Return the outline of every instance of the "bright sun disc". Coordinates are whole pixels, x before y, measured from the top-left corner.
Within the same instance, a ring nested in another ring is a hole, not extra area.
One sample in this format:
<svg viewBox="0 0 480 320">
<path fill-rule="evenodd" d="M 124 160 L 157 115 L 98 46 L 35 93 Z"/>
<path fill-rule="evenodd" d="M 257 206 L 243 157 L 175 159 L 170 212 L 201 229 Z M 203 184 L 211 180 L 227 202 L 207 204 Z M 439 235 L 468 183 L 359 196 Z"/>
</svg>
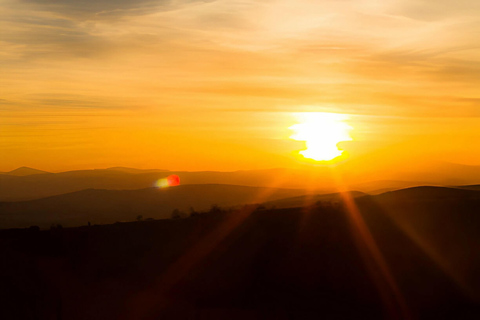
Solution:
<svg viewBox="0 0 480 320">
<path fill-rule="evenodd" d="M 307 158 L 319 161 L 329 161 L 341 156 L 345 152 L 338 148 L 338 143 L 344 141 L 352 141 L 349 132 L 353 128 L 344 121 L 348 119 L 345 115 L 330 113 L 321 113 L 314 112 L 310 113 L 297 113 L 295 115 L 300 123 L 294 125 L 289 128 L 295 132 L 290 138 L 299 141 L 305 141 L 306 145 L 306 150 L 300 151 L 300 154 Z"/>
</svg>

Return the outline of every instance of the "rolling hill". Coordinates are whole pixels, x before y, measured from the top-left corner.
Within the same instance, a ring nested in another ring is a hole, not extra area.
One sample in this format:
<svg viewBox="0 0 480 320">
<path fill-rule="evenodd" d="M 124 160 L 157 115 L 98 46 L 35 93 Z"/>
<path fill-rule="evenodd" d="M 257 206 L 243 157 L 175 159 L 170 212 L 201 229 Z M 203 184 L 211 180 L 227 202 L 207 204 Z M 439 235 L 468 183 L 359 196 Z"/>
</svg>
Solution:
<svg viewBox="0 0 480 320">
<path fill-rule="evenodd" d="M 71 193 L 34 200 L 17 202 L 0 202 L 0 228 L 15 228 L 36 225 L 46 228 L 53 224 L 61 224 L 65 226 L 75 226 L 84 225 L 88 222 L 95 224 L 113 223 L 117 221 L 134 221 L 139 214 L 145 218 L 166 219 L 170 218 L 173 210 L 178 209 L 188 213 L 191 207 L 197 210 L 209 210 L 213 204 L 224 207 L 246 204 L 257 203 L 306 194 L 304 190 L 250 187 L 230 185 L 206 185 L 184 185 L 165 189 L 151 188 L 135 190 L 106 190 L 88 189 Z"/>
<path fill-rule="evenodd" d="M 26 176 L 45 174 L 50 173 L 48 172 L 32 168 L 26 167 L 20 167 L 18 168 L 8 172 L 7 172 L 0 173 L 6 175 L 21 177 Z"/>
<path fill-rule="evenodd" d="M 480 191 L 480 185 L 468 185 L 464 186 L 458 186 L 457 188 L 465 189 L 467 190 L 471 190 Z"/>
<path fill-rule="evenodd" d="M 153 187 L 157 180 L 175 174 L 179 176 L 182 185 L 199 184 L 227 184 L 260 187 L 299 188 L 304 189 L 304 179 L 291 184 L 296 174 L 296 181 L 301 176 L 288 170 L 280 169 L 253 171 L 221 172 L 173 172 L 168 171 L 132 173 L 132 170 L 102 169 L 100 170 L 82 170 L 57 173 L 25 176 L 0 175 L 0 201 L 16 201 L 38 199 L 50 196 L 63 194 L 92 188 L 97 189 L 120 190 L 132 190 Z"/>
<path fill-rule="evenodd" d="M 147 170 L 119 167 L 91 170 L 80 170 L 55 173 L 51 173 L 29 168 L 21 168 L 14 170 L 17 174 L 0 174 L 0 201 L 17 201 L 38 199 L 86 189 L 131 190 L 152 187 L 158 179 L 164 178 L 172 174 L 179 175 L 182 184 L 226 184 L 259 187 L 272 187 L 294 189 L 307 189 L 317 193 L 335 193 L 338 189 L 332 168 L 325 166 L 319 167 L 304 167 L 297 169 L 282 169 L 250 170 L 227 172 L 204 171 L 194 172 L 159 170 L 153 169 Z M 347 171 L 343 173 L 344 189 L 376 194 L 397 189 L 425 185 L 472 185 L 480 182 L 480 167 L 441 163 L 433 165 L 423 171 L 394 173 L 392 177 L 385 176 L 380 180 L 368 174 L 351 176 Z M 342 174 L 342 166 L 335 167 L 338 174 Z"/>
<path fill-rule="evenodd" d="M 188 215 L 190 208 L 200 211 L 209 210 L 213 204 L 223 207 L 238 207 L 242 205 L 262 203 L 267 209 L 273 207 L 280 208 L 309 207 L 319 202 L 340 205 L 343 201 L 343 197 L 340 193 L 320 194 L 307 194 L 306 190 L 273 188 L 250 187 L 230 185 L 204 184 L 200 185 L 183 185 L 166 189 L 150 188 L 131 190 L 116 190 L 90 189 L 28 201 L 8 202 L 0 202 L 0 228 L 15 228 L 36 225 L 46 228 L 53 224 L 61 224 L 65 226 L 75 226 L 84 225 L 88 222 L 95 224 L 105 224 L 120 221 L 134 221 L 139 214 L 145 218 L 164 219 L 170 218 L 173 210 L 178 209 Z M 427 217 L 421 210 L 429 212 L 434 208 L 439 215 L 446 210 L 454 210 L 465 205 L 466 201 L 480 201 L 480 191 L 440 187 L 413 187 L 372 196 L 356 191 L 348 192 L 349 196 L 361 204 L 365 201 L 372 201 L 394 213 L 398 210 L 408 208 L 408 214 L 415 212 L 421 217 Z"/>
<path fill-rule="evenodd" d="M 271 201 L 266 202 L 263 204 L 267 207 L 285 208 L 304 207 L 312 206 L 318 202 L 335 203 L 341 203 L 343 198 L 341 193 L 332 193 L 326 194 L 305 195 L 288 198 Z M 351 191 L 346 193 L 348 193 L 350 197 L 355 198 L 359 197 L 366 196 L 366 194 L 362 192 L 355 191 Z"/>
<path fill-rule="evenodd" d="M 480 256 L 477 251 L 480 246 L 480 197 L 474 192 L 455 189 L 426 187 L 401 190 L 377 196 L 356 197 L 355 202 L 359 212 L 352 212 L 341 206 L 326 206 L 250 211 L 245 209 L 231 212 L 212 212 L 185 219 L 133 222 L 99 226 L 45 230 L 0 230 L 0 276 L 1 318 L 6 319 L 129 319 L 207 319 L 212 320 L 235 319 L 379 319 L 478 319 L 480 298 Z M 153 190 L 137 190 L 141 195 Z M 359 221 L 364 221 L 364 229 L 359 228 Z M 173 188 L 165 191 L 179 192 Z M 229 187 L 211 186 L 216 189 Z"/>
<path fill-rule="evenodd" d="M 476 198 L 480 197 L 480 192 L 476 190 L 452 187 L 421 186 L 415 187 L 386 192 L 375 196 L 374 198 L 378 201 L 427 201 L 448 200 L 452 200 Z"/>
</svg>

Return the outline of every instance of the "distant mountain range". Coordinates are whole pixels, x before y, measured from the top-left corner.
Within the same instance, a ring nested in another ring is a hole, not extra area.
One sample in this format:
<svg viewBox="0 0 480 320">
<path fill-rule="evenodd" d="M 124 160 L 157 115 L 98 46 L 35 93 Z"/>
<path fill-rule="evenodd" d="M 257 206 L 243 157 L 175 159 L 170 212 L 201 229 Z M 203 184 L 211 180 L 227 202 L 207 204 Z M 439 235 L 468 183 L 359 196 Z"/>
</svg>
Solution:
<svg viewBox="0 0 480 320">
<path fill-rule="evenodd" d="M 45 174 L 50 173 L 48 172 L 32 168 L 26 167 L 20 167 L 18 168 L 8 172 L 4 172 L 0 173 L 0 174 L 14 176 L 28 176 L 32 175 Z"/>
<path fill-rule="evenodd" d="M 83 170 L 44 174 L 39 174 L 24 176 L 16 176 L 0 174 L 0 201 L 15 201 L 36 199 L 88 189 L 131 190 L 153 187 L 158 180 L 173 174 L 180 176 L 181 185 L 198 184 L 226 184 L 262 187 L 305 188 L 302 180 L 296 182 L 293 176 L 297 173 L 283 169 L 278 169 L 255 171 L 220 172 L 174 172 L 159 170 L 144 170 L 110 168 L 112 169 Z M 297 179 L 301 177 L 297 174 Z"/>
<path fill-rule="evenodd" d="M 116 171 L 134 174 L 146 173 L 161 172 L 168 172 L 171 170 L 153 169 L 140 169 L 124 167 L 112 167 L 110 168 L 104 169 L 107 170 Z"/>
<path fill-rule="evenodd" d="M 173 174 L 180 176 L 181 185 L 200 184 L 225 184 L 258 187 L 265 187 L 309 190 L 318 194 L 331 193 L 341 190 L 356 190 L 367 193 L 376 194 L 398 189 L 425 185 L 442 186 L 475 185 L 480 183 L 480 167 L 443 163 L 436 163 L 422 170 L 392 172 L 388 176 L 376 175 L 370 175 L 360 176 L 343 172 L 341 166 L 336 168 L 326 167 L 306 167 L 302 169 L 283 169 L 251 170 L 227 172 L 203 171 L 193 172 L 150 169 L 146 170 L 121 167 L 116 167 L 105 169 L 66 171 L 68 172 L 50 173 L 32 168 L 22 167 L 9 172 L 0 174 L 0 201 L 17 201 L 38 199 L 87 189 L 132 190 L 153 187 L 157 180 Z M 342 177 L 343 185 L 338 187 L 338 174 Z"/>
</svg>

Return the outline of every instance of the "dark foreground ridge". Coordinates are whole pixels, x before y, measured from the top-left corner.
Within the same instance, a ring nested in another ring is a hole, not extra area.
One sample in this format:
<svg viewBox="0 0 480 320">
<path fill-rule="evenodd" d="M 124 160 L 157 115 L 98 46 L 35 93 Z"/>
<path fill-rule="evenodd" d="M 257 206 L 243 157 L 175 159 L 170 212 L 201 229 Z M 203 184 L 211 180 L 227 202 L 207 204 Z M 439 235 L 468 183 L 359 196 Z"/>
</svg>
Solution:
<svg viewBox="0 0 480 320">
<path fill-rule="evenodd" d="M 479 258 L 476 248 L 480 247 L 480 202 L 474 198 L 464 199 L 461 206 L 450 199 L 437 201 L 437 206 L 426 210 L 422 204 L 406 203 L 403 207 L 394 202 L 395 210 L 391 209 L 388 198 L 378 200 L 367 196 L 356 199 L 361 219 L 367 227 L 388 270 L 387 274 L 379 264 L 358 225 L 359 217 L 352 213 L 352 205 L 318 203 L 309 207 L 268 210 L 252 206 L 229 212 L 216 210 L 182 219 L 145 221 L 76 228 L 55 228 L 43 231 L 33 228 L 0 231 L 0 283 L 0 319 L 299 319 L 479 319 L 478 303 L 480 295 Z"/>
</svg>

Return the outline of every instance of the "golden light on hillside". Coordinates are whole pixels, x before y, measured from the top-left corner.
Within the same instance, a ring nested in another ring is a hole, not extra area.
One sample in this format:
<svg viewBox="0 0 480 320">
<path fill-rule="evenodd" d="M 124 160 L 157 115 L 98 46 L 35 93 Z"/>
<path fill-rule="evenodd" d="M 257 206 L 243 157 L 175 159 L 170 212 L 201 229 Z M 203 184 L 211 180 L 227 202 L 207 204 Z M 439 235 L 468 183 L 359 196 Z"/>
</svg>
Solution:
<svg viewBox="0 0 480 320">
<path fill-rule="evenodd" d="M 290 138 L 299 141 L 305 141 L 306 149 L 299 152 L 303 157 L 317 161 L 331 161 L 343 155 L 344 151 L 339 148 L 338 144 L 343 141 L 351 141 L 352 139 L 349 133 L 353 128 L 345 122 L 347 119 L 346 115 L 331 113 L 310 112 L 306 113 L 297 113 L 295 115 L 299 122 L 289 128 L 295 132 Z"/>
</svg>

